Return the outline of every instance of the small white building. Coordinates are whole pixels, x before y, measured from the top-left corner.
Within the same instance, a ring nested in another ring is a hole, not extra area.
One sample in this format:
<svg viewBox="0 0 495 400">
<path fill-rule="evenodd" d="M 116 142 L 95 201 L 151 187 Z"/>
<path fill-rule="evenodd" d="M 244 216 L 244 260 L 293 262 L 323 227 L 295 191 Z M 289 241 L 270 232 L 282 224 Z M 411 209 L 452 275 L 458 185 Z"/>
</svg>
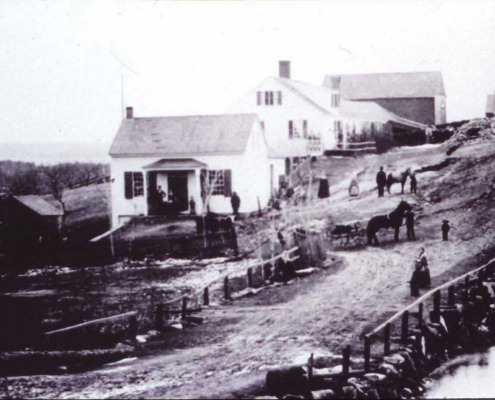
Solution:
<svg viewBox="0 0 495 400">
<path fill-rule="evenodd" d="M 205 213 L 208 205 L 211 212 L 232 213 L 231 194 L 236 191 L 241 200 L 240 212 L 251 212 L 267 205 L 274 185 L 274 172 L 269 163 L 267 146 L 263 130 L 257 116 L 253 114 L 134 118 L 132 108 L 127 108 L 127 117 L 122 123 L 110 148 L 112 185 L 112 226 L 116 227 L 137 215 L 152 215 L 160 213 L 154 205 L 159 186 L 168 195 L 172 194 L 177 206 L 181 212 L 189 212 L 189 200 L 194 197 L 196 213 Z"/>
</svg>

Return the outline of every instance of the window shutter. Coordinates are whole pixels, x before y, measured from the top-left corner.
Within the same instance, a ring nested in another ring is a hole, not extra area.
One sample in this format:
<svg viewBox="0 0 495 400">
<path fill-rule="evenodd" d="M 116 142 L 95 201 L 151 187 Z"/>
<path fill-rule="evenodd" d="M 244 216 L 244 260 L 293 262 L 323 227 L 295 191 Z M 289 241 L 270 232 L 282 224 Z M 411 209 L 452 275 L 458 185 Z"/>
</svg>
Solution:
<svg viewBox="0 0 495 400">
<path fill-rule="evenodd" d="M 265 105 L 269 105 L 269 93 L 267 90 L 265 93 Z"/>
<path fill-rule="evenodd" d="M 273 91 L 268 92 L 270 93 L 270 105 L 273 105 L 274 103 L 274 98 Z"/>
<path fill-rule="evenodd" d="M 277 92 L 278 98 L 278 105 L 281 105 L 282 103 L 282 92 L 280 91 Z"/>
<path fill-rule="evenodd" d="M 231 170 L 224 170 L 224 196 L 228 196 L 230 197 L 232 193 L 232 181 Z"/>
<path fill-rule="evenodd" d="M 263 92 L 259 91 L 257 93 L 257 105 L 260 106 L 262 102 L 262 93 Z"/>
<path fill-rule="evenodd" d="M 289 123 L 289 139 L 292 139 L 293 137 L 293 121 L 290 120 Z"/>
<path fill-rule="evenodd" d="M 128 199 L 132 199 L 133 197 L 133 173 L 131 172 L 126 172 L 124 173 L 125 193 L 125 198 Z"/>
<path fill-rule="evenodd" d="M 307 120 L 303 120 L 303 132 L 304 138 L 307 138 L 308 137 L 308 133 Z"/>
</svg>

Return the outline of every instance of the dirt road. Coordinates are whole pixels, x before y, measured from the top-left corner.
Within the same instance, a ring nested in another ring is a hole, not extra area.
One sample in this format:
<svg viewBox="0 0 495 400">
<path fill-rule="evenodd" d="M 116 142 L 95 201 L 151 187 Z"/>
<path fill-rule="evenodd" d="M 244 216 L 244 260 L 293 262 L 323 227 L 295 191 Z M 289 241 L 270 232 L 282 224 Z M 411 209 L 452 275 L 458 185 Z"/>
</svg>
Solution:
<svg viewBox="0 0 495 400">
<path fill-rule="evenodd" d="M 377 165 L 384 164 L 399 169 L 409 165 L 424 166 L 439 162 L 446 157 L 438 149 L 426 147 L 412 154 L 409 149 L 382 157 L 374 156 L 364 158 L 361 167 L 367 170 L 362 179 L 360 199 L 350 201 L 343 193 L 347 188 L 345 183 L 335 187 L 328 205 L 334 218 L 342 221 L 368 218 L 372 215 L 392 210 L 402 198 L 414 204 L 418 219 L 416 229 L 417 241 L 405 241 L 405 228 L 401 232 L 401 243 L 394 244 L 392 233 L 381 237 L 385 242 L 379 247 L 364 247 L 357 250 L 332 252 L 342 263 L 288 286 L 268 289 L 257 296 L 203 312 L 206 323 L 199 327 L 187 328 L 189 334 L 197 335 L 194 345 L 185 343 L 184 348 L 81 374 L 27 378 L 9 378 L 1 383 L 3 394 L 8 386 L 10 396 L 76 398 L 131 397 L 165 397 L 170 398 L 227 397 L 254 392 L 263 385 L 266 370 L 274 366 L 305 362 L 311 352 L 319 356 L 337 354 L 350 342 L 358 350 L 361 336 L 411 301 L 408 284 L 414 258 L 420 246 L 426 247 L 434 285 L 440 284 L 452 275 L 474 266 L 483 250 L 487 257 L 495 230 L 490 222 L 495 215 L 491 208 L 491 194 L 495 191 L 491 177 L 495 171 L 491 157 L 495 152 L 484 147 L 474 146 L 459 152 L 457 163 L 442 170 L 419 174 L 419 194 L 401 196 L 395 186 L 392 195 L 379 200 L 372 188 Z M 442 242 L 440 232 L 441 220 L 448 217 L 453 227 L 450 242 Z M 470 173 L 478 174 L 478 183 L 471 186 Z M 360 358 L 361 353 L 354 353 L 354 357 Z"/>
</svg>

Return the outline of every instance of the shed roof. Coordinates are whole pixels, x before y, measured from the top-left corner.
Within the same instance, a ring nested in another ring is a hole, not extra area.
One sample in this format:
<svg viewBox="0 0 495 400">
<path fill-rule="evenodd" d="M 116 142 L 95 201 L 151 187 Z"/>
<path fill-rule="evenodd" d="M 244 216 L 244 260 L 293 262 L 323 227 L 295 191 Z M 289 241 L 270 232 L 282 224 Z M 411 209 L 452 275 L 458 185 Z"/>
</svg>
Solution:
<svg viewBox="0 0 495 400">
<path fill-rule="evenodd" d="M 340 91 L 342 99 L 364 99 L 399 98 L 419 98 L 441 96 L 445 96 L 445 92 L 442 73 L 438 71 L 431 72 L 380 73 L 362 74 L 326 75 L 324 79 L 323 86 L 328 87 L 332 87 L 332 78 L 340 77 Z"/>
<path fill-rule="evenodd" d="M 495 95 L 493 94 L 487 96 L 486 114 L 495 114 Z"/>
<path fill-rule="evenodd" d="M 229 115 L 177 116 L 173 117 L 155 117 L 124 119 L 111 146 L 109 154 L 113 156 L 133 155 L 140 156 L 154 155 L 163 156 L 167 155 L 174 156 L 204 154 L 232 154 L 244 152 L 254 123 L 257 118 L 256 114 L 233 114 Z"/>
<path fill-rule="evenodd" d="M 64 215 L 63 211 L 61 207 L 55 199 L 42 198 L 42 196 L 34 195 L 25 195 L 23 196 L 11 196 L 15 199 L 38 214 L 44 216 L 60 216 Z"/>
<path fill-rule="evenodd" d="M 346 118 L 354 118 L 372 122 L 381 122 L 385 123 L 390 121 L 418 128 L 425 128 L 423 124 L 400 117 L 374 102 L 370 101 L 352 101 L 341 101 L 340 108 L 340 116 Z M 319 109 L 323 112 L 329 114 L 336 113 L 331 107 L 331 95 L 337 92 L 326 87 L 314 85 L 307 83 L 281 78 L 275 78 L 280 82 L 291 89 L 291 91 L 299 95 L 305 100 Z"/>
</svg>

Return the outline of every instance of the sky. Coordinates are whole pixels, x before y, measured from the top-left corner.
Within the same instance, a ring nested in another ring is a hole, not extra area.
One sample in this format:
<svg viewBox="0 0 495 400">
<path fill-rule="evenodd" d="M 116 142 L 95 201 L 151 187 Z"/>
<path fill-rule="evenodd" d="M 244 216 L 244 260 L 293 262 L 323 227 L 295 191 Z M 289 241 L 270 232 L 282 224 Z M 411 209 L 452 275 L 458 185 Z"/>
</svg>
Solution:
<svg viewBox="0 0 495 400">
<path fill-rule="evenodd" d="M 122 105 L 133 106 L 135 116 L 156 116 L 222 113 L 228 106 L 268 76 L 278 74 L 278 60 L 290 60 L 293 79 L 321 85 L 325 74 L 424 71 L 442 71 L 447 95 L 447 119 L 451 121 L 483 116 L 487 95 L 495 89 L 495 1 L 420 1 L 416 0 L 388 1 L 201 1 L 16 1 L 2 0 L 0 4 L 0 143 L 82 143 L 109 146 L 122 119 Z"/>
</svg>

